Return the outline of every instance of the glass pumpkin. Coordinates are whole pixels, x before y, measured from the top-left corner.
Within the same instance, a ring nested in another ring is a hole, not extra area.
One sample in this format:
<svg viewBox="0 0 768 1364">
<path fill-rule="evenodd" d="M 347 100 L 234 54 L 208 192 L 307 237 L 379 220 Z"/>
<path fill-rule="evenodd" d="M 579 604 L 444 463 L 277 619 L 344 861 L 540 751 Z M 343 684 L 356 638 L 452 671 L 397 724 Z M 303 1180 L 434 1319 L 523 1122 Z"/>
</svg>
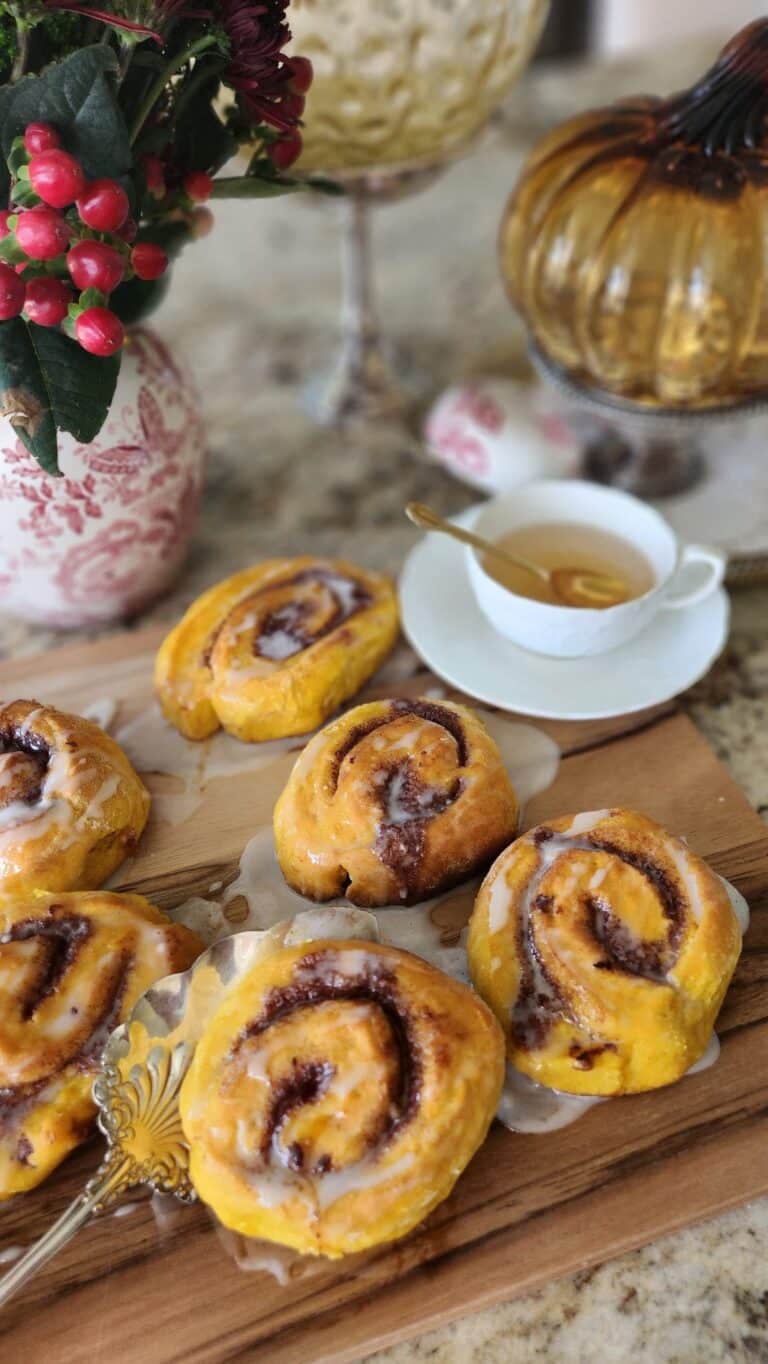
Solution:
<svg viewBox="0 0 768 1364">
<path fill-rule="evenodd" d="M 750 24 L 728 44 L 708 73 L 688 91 L 666 99 L 640 97 L 571 119 L 546 137 L 528 161 L 503 217 L 500 242 L 501 266 L 507 288 L 543 355 L 577 382 L 645 405 L 681 408 L 732 404 L 768 389 L 768 19 Z"/>
</svg>

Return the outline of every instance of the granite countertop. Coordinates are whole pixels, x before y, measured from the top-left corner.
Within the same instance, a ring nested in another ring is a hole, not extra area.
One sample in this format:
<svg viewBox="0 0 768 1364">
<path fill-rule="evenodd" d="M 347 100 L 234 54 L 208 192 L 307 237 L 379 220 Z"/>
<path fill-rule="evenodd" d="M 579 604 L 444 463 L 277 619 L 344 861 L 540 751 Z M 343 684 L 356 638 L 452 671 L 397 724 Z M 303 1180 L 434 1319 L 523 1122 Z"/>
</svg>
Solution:
<svg viewBox="0 0 768 1364">
<path fill-rule="evenodd" d="M 300 388 L 333 347 L 338 306 L 336 205 L 288 198 L 263 204 L 218 206 L 216 233 L 179 261 L 170 295 L 157 317 L 157 326 L 192 366 L 199 380 L 210 432 L 211 456 L 205 508 L 185 574 L 171 594 L 144 619 L 171 620 L 205 586 L 251 560 L 277 552 L 331 552 L 395 571 L 414 539 L 401 514 L 406 499 L 428 500 L 445 513 L 455 513 L 478 497 L 424 458 L 417 438 L 394 425 L 346 436 L 315 430 L 301 410 Z M 415 1364 L 416 1360 L 560 1364 L 601 1359 L 667 1364 L 768 1359 L 768 1200 L 764 1200 L 375 1356 L 383 1364 Z M 502 372 L 521 361 L 523 338 L 498 281 L 494 246 L 499 217 L 526 145 L 567 113 L 622 93 L 679 88 L 702 69 L 718 46 L 716 40 L 612 67 L 544 68 L 528 76 L 507 104 L 496 132 L 473 156 L 455 165 L 427 191 L 381 210 L 375 223 L 379 289 L 385 325 L 440 387 L 460 374 Z M 757 809 L 768 812 L 768 588 L 736 593 L 727 653 L 683 702 Z M 71 639 L 0 616 L 0 657 L 35 652 Z"/>
</svg>

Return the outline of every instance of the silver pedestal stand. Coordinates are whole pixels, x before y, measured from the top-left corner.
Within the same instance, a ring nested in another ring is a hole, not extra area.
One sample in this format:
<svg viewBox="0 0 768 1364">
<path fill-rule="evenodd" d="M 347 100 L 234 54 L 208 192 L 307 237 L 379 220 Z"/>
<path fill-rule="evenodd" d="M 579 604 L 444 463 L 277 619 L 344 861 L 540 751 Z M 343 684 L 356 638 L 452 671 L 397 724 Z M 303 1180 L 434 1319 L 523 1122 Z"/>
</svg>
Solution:
<svg viewBox="0 0 768 1364">
<path fill-rule="evenodd" d="M 705 476 L 706 462 L 700 447 L 701 438 L 719 425 L 724 427 L 736 418 L 766 411 L 768 395 L 736 403 L 688 408 L 653 407 L 579 383 L 531 343 L 530 348 L 531 359 L 539 375 L 551 383 L 565 400 L 564 418 L 571 430 L 583 439 L 583 476 L 593 481 L 619 488 L 646 499 L 662 498 L 687 491 Z"/>
</svg>

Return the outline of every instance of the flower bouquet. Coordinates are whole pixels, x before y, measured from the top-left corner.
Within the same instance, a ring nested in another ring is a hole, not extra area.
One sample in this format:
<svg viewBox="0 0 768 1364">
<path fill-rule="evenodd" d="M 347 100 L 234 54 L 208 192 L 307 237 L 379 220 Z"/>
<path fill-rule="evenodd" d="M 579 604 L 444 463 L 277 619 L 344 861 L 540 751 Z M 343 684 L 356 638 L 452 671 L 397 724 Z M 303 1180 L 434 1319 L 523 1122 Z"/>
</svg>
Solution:
<svg viewBox="0 0 768 1364">
<path fill-rule="evenodd" d="M 104 0 L 94 5 L 73 0 L 0 0 L 0 414 L 9 420 L 21 442 L 49 475 L 59 473 L 59 432 L 69 432 L 78 443 L 92 442 L 105 422 L 116 387 L 125 330 L 156 304 L 166 283 L 168 262 L 188 240 L 208 233 L 213 219 L 206 200 L 227 196 L 263 198 L 303 186 L 285 174 L 301 150 L 300 121 L 313 70 L 305 58 L 284 54 L 290 33 L 286 20 L 287 0 Z M 243 143 L 252 150 L 243 174 L 213 178 Z"/>
</svg>

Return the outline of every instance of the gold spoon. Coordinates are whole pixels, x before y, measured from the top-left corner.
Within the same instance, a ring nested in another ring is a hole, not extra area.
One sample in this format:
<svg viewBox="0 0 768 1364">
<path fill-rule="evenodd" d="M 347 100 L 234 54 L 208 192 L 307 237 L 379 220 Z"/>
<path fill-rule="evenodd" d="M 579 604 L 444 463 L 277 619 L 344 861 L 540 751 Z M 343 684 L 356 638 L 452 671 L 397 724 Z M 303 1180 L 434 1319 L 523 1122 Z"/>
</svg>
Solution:
<svg viewBox="0 0 768 1364">
<path fill-rule="evenodd" d="M 404 510 L 410 522 L 423 529 L 443 533 L 496 559 L 527 571 L 548 585 L 563 604 L 574 607 L 597 608 L 615 605 L 627 600 L 630 594 L 625 582 L 617 577 L 576 568 L 560 568 L 549 570 L 442 518 L 432 509 L 421 503 L 409 502 Z"/>
</svg>

